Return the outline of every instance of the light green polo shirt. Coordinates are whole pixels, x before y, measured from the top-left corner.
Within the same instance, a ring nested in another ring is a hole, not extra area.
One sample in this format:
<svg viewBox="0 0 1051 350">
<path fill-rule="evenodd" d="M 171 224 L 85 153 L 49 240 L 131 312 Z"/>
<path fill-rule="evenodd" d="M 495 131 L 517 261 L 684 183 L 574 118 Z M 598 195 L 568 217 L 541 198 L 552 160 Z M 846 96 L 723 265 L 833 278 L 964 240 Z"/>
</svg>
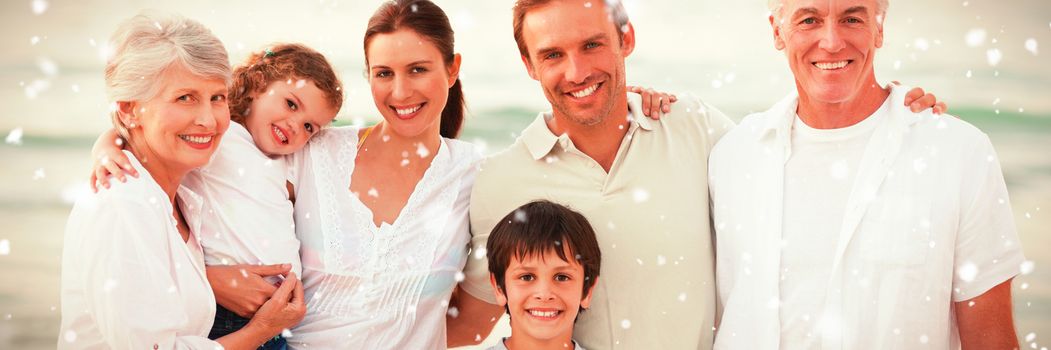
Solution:
<svg viewBox="0 0 1051 350">
<path fill-rule="evenodd" d="M 587 217 L 595 230 L 603 256 L 599 281 L 595 288 L 591 308 L 580 315 L 573 337 L 586 349 L 710 349 L 712 345 L 715 307 L 713 248 L 707 175 L 709 152 L 722 135 L 735 125 L 723 113 L 693 97 L 682 98 L 658 122 L 642 115 L 640 97 L 629 93 L 629 126 L 609 173 L 595 161 L 577 149 L 567 135 L 554 135 L 545 123 L 551 112 L 541 113 L 510 148 L 487 159 L 483 164 L 473 189 L 470 212 L 472 232 L 472 251 L 465 268 L 466 279 L 461 286 L 475 297 L 495 304 L 484 250 L 489 234 L 497 221 L 519 206 L 538 199 L 545 199 L 566 205 Z"/>
</svg>

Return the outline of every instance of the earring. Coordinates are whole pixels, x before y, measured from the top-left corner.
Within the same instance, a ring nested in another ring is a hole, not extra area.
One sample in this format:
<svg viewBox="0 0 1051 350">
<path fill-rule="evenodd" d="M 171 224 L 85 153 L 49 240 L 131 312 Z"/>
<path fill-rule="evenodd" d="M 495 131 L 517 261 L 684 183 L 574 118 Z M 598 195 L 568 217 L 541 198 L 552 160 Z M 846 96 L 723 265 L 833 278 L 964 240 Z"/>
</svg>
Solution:
<svg viewBox="0 0 1051 350">
<path fill-rule="evenodd" d="M 136 127 L 136 124 L 134 122 L 130 122 L 128 126 L 128 127 L 132 129 Z"/>
</svg>

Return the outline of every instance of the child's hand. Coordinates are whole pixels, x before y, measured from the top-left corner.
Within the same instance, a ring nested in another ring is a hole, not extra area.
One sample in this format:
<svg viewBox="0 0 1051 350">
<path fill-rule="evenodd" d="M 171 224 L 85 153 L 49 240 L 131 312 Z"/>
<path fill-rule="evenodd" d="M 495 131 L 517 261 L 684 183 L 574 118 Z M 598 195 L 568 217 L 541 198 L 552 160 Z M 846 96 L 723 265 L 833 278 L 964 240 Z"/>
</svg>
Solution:
<svg viewBox="0 0 1051 350">
<path fill-rule="evenodd" d="M 101 135 L 92 148 L 92 157 L 94 161 L 90 178 L 90 185 L 93 191 L 97 192 L 100 185 L 105 188 L 109 189 L 109 176 L 115 176 L 120 182 L 126 182 L 125 173 L 137 178 L 138 174 L 131 164 L 128 158 L 122 151 L 123 140 L 117 134 L 114 130 L 110 129 Z"/>
<path fill-rule="evenodd" d="M 206 266 L 206 274 L 218 304 L 242 317 L 250 318 L 268 301 L 278 288 L 265 280 L 264 277 L 273 276 L 280 276 L 287 277 L 290 273 L 291 265 L 287 264 L 279 265 L 246 265 Z"/>
<path fill-rule="evenodd" d="M 628 92 L 636 93 L 642 95 L 642 104 L 643 114 L 648 117 L 655 120 L 659 120 L 661 114 L 670 112 L 672 104 L 677 101 L 677 97 L 672 94 L 656 91 L 652 89 L 638 86 L 627 86 Z"/>
</svg>

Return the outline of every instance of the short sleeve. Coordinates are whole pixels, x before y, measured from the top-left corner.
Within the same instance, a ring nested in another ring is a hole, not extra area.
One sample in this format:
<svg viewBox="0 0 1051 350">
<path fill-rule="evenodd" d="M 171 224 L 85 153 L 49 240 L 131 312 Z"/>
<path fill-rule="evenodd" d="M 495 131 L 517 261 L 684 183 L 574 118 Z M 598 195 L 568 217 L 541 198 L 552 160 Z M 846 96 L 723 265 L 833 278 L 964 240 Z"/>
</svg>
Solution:
<svg viewBox="0 0 1051 350">
<path fill-rule="evenodd" d="M 709 149 L 713 148 L 718 141 L 730 130 L 736 125 L 732 120 L 717 108 L 706 103 L 702 102 L 701 104 L 706 111 L 708 124 L 706 132 L 708 133 Z"/>
<path fill-rule="evenodd" d="M 460 287 L 475 298 L 491 304 L 497 304 L 494 291 L 489 281 L 489 270 L 486 252 L 486 246 L 495 220 L 492 213 L 490 199 L 494 194 L 501 192 L 487 188 L 483 161 L 483 169 L 479 174 L 472 193 L 470 208 L 470 227 L 471 237 L 469 245 L 469 252 L 464 271 L 465 279 L 460 283 Z"/>
<path fill-rule="evenodd" d="M 217 349 L 219 344 L 202 336 L 179 335 L 190 321 L 186 309 L 193 307 L 208 307 L 203 305 L 187 305 L 182 302 L 173 275 L 176 266 L 172 266 L 170 241 L 165 236 L 168 232 L 163 225 L 169 221 L 146 208 L 153 206 L 143 201 L 112 200 L 102 201 L 99 205 L 80 208 L 90 212 L 79 215 L 84 219 L 81 226 L 76 228 L 84 236 L 82 270 L 85 275 L 85 301 L 106 344 L 112 348 L 135 349 Z M 79 273 L 76 271 L 63 271 L 63 273 Z"/>
<path fill-rule="evenodd" d="M 953 289 L 953 300 L 957 302 L 972 299 L 1018 274 L 1020 265 L 1025 259 L 1023 255 L 1014 220 L 1005 182 L 997 156 L 987 136 L 981 133 L 970 155 L 963 161 L 960 203 L 961 207 L 959 227 L 955 249 Z"/>
</svg>

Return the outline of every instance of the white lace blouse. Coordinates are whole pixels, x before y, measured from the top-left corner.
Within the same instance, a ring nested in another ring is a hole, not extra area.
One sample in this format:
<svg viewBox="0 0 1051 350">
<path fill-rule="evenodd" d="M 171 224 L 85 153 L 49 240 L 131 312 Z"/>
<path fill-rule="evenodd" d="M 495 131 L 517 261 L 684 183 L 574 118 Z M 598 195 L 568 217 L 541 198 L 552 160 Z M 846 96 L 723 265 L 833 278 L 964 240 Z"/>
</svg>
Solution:
<svg viewBox="0 0 1051 350">
<path fill-rule="evenodd" d="M 472 144 L 444 138 L 432 162 L 394 223 L 375 227 L 371 211 L 349 190 L 355 163 L 358 128 L 332 128 L 318 135 L 301 151 L 290 157 L 291 177 L 296 193 L 295 213 L 296 233 L 302 244 L 303 279 L 308 309 L 305 319 L 292 332 L 289 347 L 300 349 L 352 348 L 359 349 L 446 349 L 445 319 L 450 294 L 462 274 L 469 237 L 468 207 L 470 194 L 481 156 Z"/>
</svg>

